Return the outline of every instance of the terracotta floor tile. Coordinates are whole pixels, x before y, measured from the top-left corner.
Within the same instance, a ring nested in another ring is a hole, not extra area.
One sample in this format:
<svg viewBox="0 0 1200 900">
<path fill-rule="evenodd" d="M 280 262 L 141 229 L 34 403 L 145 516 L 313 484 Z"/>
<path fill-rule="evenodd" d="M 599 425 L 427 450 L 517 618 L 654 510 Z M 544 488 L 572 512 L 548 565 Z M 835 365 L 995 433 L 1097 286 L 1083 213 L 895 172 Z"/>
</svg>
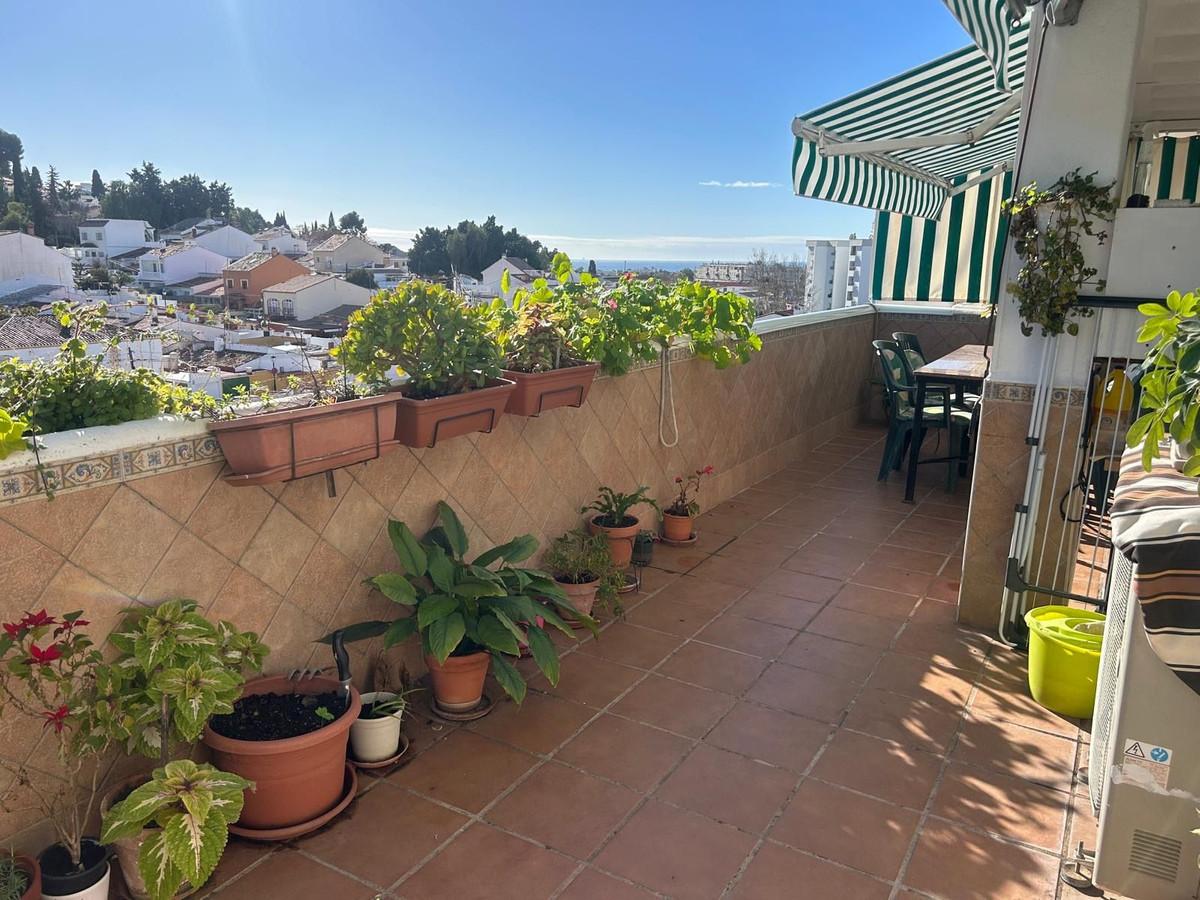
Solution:
<svg viewBox="0 0 1200 900">
<path fill-rule="evenodd" d="M 473 731 L 533 753 L 549 753 L 580 728 L 595 714 L 595 710 L 581 705 L 536 692 L 529 692 L 520 706 L 510 701 L 503 702 L 493 713 L 467 726 Z"/>
<path fill-rule="evenodd" d="M 776 570 L 760 581 L 759 588 L 764 591 L 817 603 L 825 603 L 842 587 L 842 582 L 836 579 L 823 577 L 802 572 L 796 572 L 785 570 Z"/>
<path fill-rule="evenodd" d="M 960 706 L 966 703 L 972 689 L 974 678 L 973 673 L 938 665 L 931 660 L 889 652 L 883 655 L 868 683 L 869 687 L 926 700 L 941 699 Z"/>
<path fill-rule="evenodd" d="M 556 758 L 592 773 L 618 782 L 640 791 L 648 791 L 678 762 L 691 746 L 687 740 L 616 716 L 603 715 L 557 753 Z"/>
<path fill-rule="evenodd" d="M 859 584 L 888 589 L 918 597 L 923 595 L 933 579 L 932 573 L 920 571 L 911 567 L 890 565 L 869 560 L 851 577 L 853 581 Z"/>
<path fill-rule="evenodd" d="M 858 683 L 866 681 L 877 661 L 884 652 L 880 649 L 866 648 L 861 645 L 806 632 L 799 635 L 781 656 L 781 661 L 796 666 Z"/>
<path fill-rule="evenodd" d="M 940 627 L 909 622 L 896 640 L 895 649 L 900 652 L 932 659 L 940 664 L 975 671 L 982 667 L 990 644 L 988 638 L 980 633 L 960 628 L 947 629 Z"/>
<path fill-rule="evenodd" d="M 586 859 L 640 799 L 640 795 L 629 789 L 558 764 L 548 762 L 496 805 L 486 816 L 489 821 L 579 859 Z"/>
<path fill-rule="evenodd" d="M 799 525 L 778 524 L 770 521 L 765 521 L 746 531 L 739 541 L 754 541 L 762 544 L 794 549 L 802 546 L 816 534 L 816 528 Z"/>
<path fill-rule="evenodd" d="M 761 658 L 692 641 L 682 647 L 657 670 L 664 675 L 724 693 L 739 695 L 752 685 L 768 664 Z"/>
<path fill-rule="evenodd" d="M 695 527 L 698 532 L 703 532 L 722 534 L 734 537 L 739 535 L 755 525 L 760 520 L 757 516 L 734 513 L 720 513 L 713 511 L 701 515 L 696 519 Z"/>
<path fill-rule="evenodd" d="M 681 577 L 678 573 L 670 572 L 649 565 L 641 571 L 641 588 L 631 595 L 625 595 L 625 599 L 643 598 L 663 590 L 676 582 Z"/>
<path fill-rule="evenodd" d="M 886 900 L 890 892 L 890 885 L 800 852 L 767 842 L 759 851 L 731 895 L 744 900 L 797 900 L 810 896 L 815 900 L 819 897 L 840 900 Z"/>
<path fill-rule="evenodd" d="M 939 600 L 946 603 L 958 603 L 961 587 L 961 580 L 959 575 L 956 571 L 954 574 L 936 576 L 925 590 L 925 596 Z"/>
<path fill-rule="evenodd" d="M 762 832 L 789 795 L 798 777 L 793 772 L 751 760 L 743 756 L 701 743 L 654 793 L 656 798 L 700 813 L 710 818 L 757 834 Z"/>
<path fill-rule="evenodd" d="M 291 900 L 327 900 L 332 897 L 348 900 L 370 900 L 378 895 L 376 890 L 337 872 L 294 851 L 284 849 L 274 853 L 265 861 L 223 888 L 217 896 L 229 900 L 261 900 L 265 897 L 287 897 Z"/>
<path fill-rule="evenodd" d="M 795 630 L 740 616 L 732 612 L 725 612 L 702 631 L 693 639 L 766 658 L 774 658 L 785 649 L 796 635 Z"/>
<path fill-rule="evenodd" d="M 845 508 L 843 503 L 825 503 L 811 500 L 805 495 L 765 519 L 763 524 L 784 526 L 814 531 L 824 528 L 838 516 Z"/>
<path fill-rule="evenodd" d="M 702 628 L 714 615 L 713 611 L 694 605 L 673 600 L 658 594 L 639 606 L 627 615 L 627 621 L 632 624 L 684 637 L 690 637 Z"/>
<path fill-rule="evenodd" d="M 955 538 L 939 534 L 932 534 L 922 531 L 911 530 L 903 525 L 885 539 L 885 545 L 938 554 L 952 553 L 962 544 L 962 536 Z"/>
<path fill-rule="evenodd" d="M 1067 793 L 1004 775 L 985 769 L 952 764 L 947 769 L 936 793 L 932 810 L 934 815 L 1039 846 L 1056 853 L 1061 846 L 1069 797 Z"/>
<path fill-rule="evenodd" d="M 833 599 L 832 607 L 851 610 L 901 622 L 909 617 L 918 600 L 917 596 L 851 582 L 844 586 Z"/>
<path fill-rule="evenodd" d="M 652 800 L 627 823 L 595 860 L 597 866 L 675 898 L 705 900 L 719 896 L 756 840 L 749 835 L 701 816 L 671 808 Z"/>
<path fill-rule="evenodd" d="M 884 649 L 889 647 L 898 630 L 898 623 L 892 620 L 831 606 L 823 610 L 806 629 L 810 632 L 866 646 Z"/>
<path fill-rule="evenodd" d="M 945 519 L 966 524 L 969 506 L 942 502 L 937 500 L 927 499 L 919 504 L 913 512 L 918 515 Z"/>
<path fill-rule="evenodd" d="M 907 746 L 940 754 L 947 752 L 960 723 L 961 709 L 958 704 L 935 697 L 917 699 L 868 687 L 857 699 L 843 723 L 845 727 Z"/>
<path fill-rule="evenodd" d="M 1055 857 L 942 823 L 930 822 L 923 829 L 904 878 L 905 885 L 937 896 L 967 900 L 1049 900 L 1054 897 L 1057 881 L 1058 861 Z"/>
<path fill-rule="evenodd" d="M 481 809 L 537 762 L 534 757 L 466 730 L 458 730 L 391 776 L 391 782 L 434 799 L 474 812 Z"/>
<path fill-rule="evenodd" d="M 844 537 L 838 537 L 822 534 L 818 534 L 802 549 L 855 562 L 862 564 L 879 548 L 879 543 L 875 541 Z"/>
<path fill-rule="evenodd" d="M 721 582 L 702 579 L 692 574 L 681 577 L 658 594 L 657 598 L 668 599 L 689 604 L 716 612 L 726 608 L 746 592 L 746 588 Z"/>
<path fill-rule="evenodd" d="M 707 743 L 800 773 L 806 769 L 831 732 L 832 726 L 785 712 L 740 701 L 705 739 Z"/>
<path fill-rule="evenodd" d="M 772 665 L 746 694 L 746 699 L 767 706 L 801 715 L 824 722 L 837 723 L 857 692 L 858 685 L 833 676 L 794 667 L 778 661 Z"/>
<path fill-rule="evenodd" d="M 1004 721 L 1073 738 L 1077 730 L 1076 722 L 1044 708 L 1029 695 L 1027 683 L 1023 681 L 1014 686 L 985 675 L 980 681 L 978 690 L 972 702 L 972 712 L 980 718 Z"/>
<path fill-rule="evenodd" d="M 675 547 L 664 544 L 660 544 L 654 547 L 653 567 L 676 573 L 685 573 L 700 563 L 709 558 L 710 554 L 706 552 L 697 550 L 693 546 Z"/>
<path fill-rule="evenodd" d="M 819 856 L 891 881 L 897 876 L 920 817 L 917 812 L 817 781 L 806 780 L 770 832 L 770 838 Z"/>
<path fill-rule="evenodd" d="M 766 569 L 773 569 L 777 567 L 794 552 L 795 548 L 762 540 L 761 530 L 757 537 L 748 532 L 725 546 L 716 554 L 716 558 L 735 560 L 750 566 L 757 566 Z M 762 529 L 776 527 L 759 525 L 755 529 Z"/>
<path fill-rule="evenodd" d="M 766 578 L 767 573 L 762 566 L 754 562 L 723 556 L 713 556 L 692 570 L 691 576 L 702 579 L 711 580 L 746 588 L 753 588 Z"/>
<path fill-rule="evenodd" d="M 613 712 L 648 724 L 694 738 L 702 737 L 734 704 L 733 698 L 725 694 L 709 691 L 657 675 L 651 675 L 632 690 L 613 706 Z"/>
<path fill-rule="evenodd" d="M 532 897 L 547 897 L 573 873 L 576 863 L 563 856 L 482 824 L 475 824 L 396 889 L 400 896 L 414 900 L 525 900 Z"/>
<path fill-rule="evenodd" d="M 1085 848 L 1095 850 L 1097 842 L 1098 821 L 1090 800 L 1087 796 L 1077 794 L 1071 797 L 1071 810 L 1069 826 L 1070 833 L 1066 845 L 1073 854 L 1081 842 Z"/>
<path fill-rule="evenodd" d="M 245 872 L 249 867 L 271 855 L 277 848 L 239 838 L 231 835 L 215 871 L 199 895 L 206 896 L 212 891 Z"/>
<path fill-rule="evenodd" d="M 356 800 L 346 813 L 318 832 L 297 842 L 300 848 L 328 863 L 381 886 L 391 885 L 467 822 L 465 817 L 384 781 L 376 785 Z M 404 835 L 404 841 L 396 841 L 396 835 Z"/>
<path fill-rule="evenodd" d="M 915 809 L 922 809 L 929 796 L 942 762 L 934 755 L 847 731 L 841 729 L 817 762 L 812 774 L 817 778 Z"/>
<path fill-rule="evenodd" d="M 945 553 L 924 551 L 884 544 L 876 549 L 867 562 L 873 564 L 885 565 L 903 568 L 910 571 L 927 573 L 932 576 L 939 573 L 947 558 Z"/>
<path fill-rule="evenodd" d="M 863 564 L 857 560 L 834 556 L 806 547 L 803 547 L 782 563 L 781 568 L 786 570 L 811 574 L 838 579 L 847 579 Z"/>
<path fill-rule="evenodd" d="M 589 868 L 580 872 L 563 893 L 559 895 L 560 900 L 652 900 L 656 895 L 629 883 Z"/>
<path fill-rule="evenodd" d="M 683 642 L 679 637 L 625 623 L 619 622 L 601 631 L 599 638 L 585 642 L 577 652 L 600 657 L 618 663 L 645 669 L 654 667 Z"/>
<path fill-rule="evenodd" d="M 927 597 L 922 599 L 911 616 L 911 623 L 918 625 L 927 625 L 945 629 L 953 629 L 957 622 L 957 604 L 938 601 L 932 598 Z"/>
<path fill-rule="evenodd" d="M 896 522 L 873 520 L 856 515 L 842 514 L 821 530 L 826 534 L 841 537 L 849 537 L 867 540 L 873 540 L 881 542 L 890 536 L 896 528 Z"/>
<path fill-rule="evenodd" d="M 741 616 L 796 630 L 803 628 L 821 611 L 822 603 L 814 602 L 763 590 L 752 590 L 733 605 L 729 611 Z"/>
<path fill-rule="evenodd" d="M 1013 776 L 1065 791 L 1070 790 L 1075 756 L 1075 745 L 1073 741 L 1009 723 L 978 718 L 972 713 L 967 717 L 951 755 L 953 760 L 992 769 Z"/>
<path fill-rule="evenodd" d="M 581 653 L 573 653 L 562 659 L 559 683 L 554 687 L 540 674 L 530 682 L 530 686 L 538 690 L 547 692 L 564 699 L 596 708 L 603 707 L 644 675 L 643 671 L 618 664 L 597 656 Z"/>
</svg>

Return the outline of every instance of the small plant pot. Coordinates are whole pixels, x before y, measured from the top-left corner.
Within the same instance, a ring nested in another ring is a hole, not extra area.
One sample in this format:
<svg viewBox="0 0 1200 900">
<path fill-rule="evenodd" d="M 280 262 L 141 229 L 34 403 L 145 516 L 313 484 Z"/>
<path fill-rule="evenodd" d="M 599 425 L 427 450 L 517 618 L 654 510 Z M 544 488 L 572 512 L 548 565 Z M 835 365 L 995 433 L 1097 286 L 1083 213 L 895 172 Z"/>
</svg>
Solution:
<svg viewBox="0 0 1200 900">
<path fill-rule="evenodd" d="M 504 379 L 495 379 L 485 387 L 453 395 L 422 400 L 401 396 L 398 402 L 395 432 L 396 441 L 411 447 L 433 447 L 440 441 L 476 432 L 490 433 L 503 414 L 510 395 L 515 388 L 514 382 Z"/>
<path fill-rule="evenodd" d="M 626 516 L 624 523 L 616 528 L 599 524 L 600 515 L 590 519 L 588 526 L 591 533 L 604 535 L 608 541 L 610 554 L 616 567 L 623 570 L 630 565 L 633 551 L 633 543 L 637 536 L 640 529 L 640 522 L 635 516 Z"/>
<path fill-rule="evenodd" d="M 1196 451 L 1191 441 L 1181 444 L 1172 438 L 1170 444 L 1170 460 L 1175 470 L 1182 473 L 1187 463 Z"/>
<path fill-rule="evenodd" d="M 663 513 L 663 536 L 667 541 L 681 542 L 689 540 L 693 533 L 693 518 L 689 516 L 681 516 L 668 513 Z"/>
<path fill-rule="evenodd" d="M 441 709 L 451 712 L 461 712 L 473 709 L 482 701 L 485 680 L 490 664 L 490 654 L 483 651 L 462 656 L 449 656 L 444 663 L 440 663 L 431 655 L 426 655 L 425 660 L 430 673 L 434 698 Z"/>
<path fill-rule="evenodd" d="M 232 471 L 224 480 L 235 485 L 256 485 L 293 480 L 376 458 L 396 447 L 396 395 L 385 395 L 345 401 L 330 405 L 278 411 L 209 424 Z"/>
<path fill-rule="evenodd" d="M 581 583 L 572 583 L 556 578 L 556 582 L 560 585 L 572 605 L 581 615 L 590 616 L 594 607 L 599 585 L 599 579 Z"/>
<path fill-rule="evenodd" d="M 42 884 L 40 868 L 38 862 L 31 857 L 23 854 L 13 854 L 13 860 L 17 868 L 24 872 L 28 879 L 28 885 L 22 894 L 20 900 L 39 900 L 42 896 Z"/>
<path fill-rule="evenodd" d="M 106 849 L 97 840 L 85 838 L 82 845 L 81 870 L 75 871 L 66 848 L 57 843 L 45 849 L 37 858 L 41 874 L 41 896 L 53 900 L 106 900 L 109 894 L 111 867 Z"/>
<path fill-rule="evenodd" d="M 587 363 L 541 373 L 530 373 L 504 369 L 505 378 L 514 381 L 517 386 L 507 401 L 506 412 L 517 416 L 535 417 L 548 410 L 568 406 L 579 408 L 586 399 L 599 367 L 599 363 Z"/>
<path fill-rule="evenodd" d="M 363 718 L 360 711 L 360 716 L 352 724 L 350 730 L 351 755 L 354 761 L 365 763 L 377 763 L 395 756 L 401 744 L 401 714 L 397 713 L 377 718 Z M 399 695 L 389 692 L 366 692 L 361 695 L 363 708 L 377 701 L 385 701 L 394 700 Z"/>
<path fill-rule="evenodd" d="M 129 894 L 133 900 L 147 900 L 150 896 L 138 865 L 138 860 L 143 843 L 158 829 L 144 828 L 137 836 L 118 839 L 109 845 L 119 861 L 122 876 Z M 114 784 L 101 798 L 100 811 L 102 816 L 106 816 L 113 807 L 135 789 L 146 783 L 148 779 L 146 775 L 133 775 Z M 197 890 L 186 883 L 173 896 L 180 898 L 189 896 Z"/>
<path fill-rule="evenodd" d="M 260 830 L 278 829 L 302 824 L 321 816 L 337 805 L 343 797 L 349 732 L 361 709 L 361 698 L 352 687 L 349 706 L 335 721 L 315 731 L 285 739 L 256 741 L 235 739 L 216 733 L 209 724 L 205 728 L 202 741 L 211 749 L 215 767 L 254 782 L 256 788 L 246 791 L 243 809 L 238 824 L 246 828 Z M 254 679 L 245 685 L 242 696 L 269 693 L 320 694 L 338 690 L 340 686 L 336 679 L 320 677 L 294 682 L 283 675 Z"/>
</svg>

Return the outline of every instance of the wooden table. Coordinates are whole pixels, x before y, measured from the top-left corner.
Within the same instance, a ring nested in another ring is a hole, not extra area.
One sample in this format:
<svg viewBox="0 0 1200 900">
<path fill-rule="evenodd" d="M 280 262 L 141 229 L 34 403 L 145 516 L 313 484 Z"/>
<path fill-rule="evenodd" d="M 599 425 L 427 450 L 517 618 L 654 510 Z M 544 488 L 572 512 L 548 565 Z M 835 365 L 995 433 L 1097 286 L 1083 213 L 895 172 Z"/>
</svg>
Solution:
<svg viewBox="0 0 1200 900">
<path fill-rule="evenodd" d="M 951 388 L 960 398 L 964 390 L 970 388 L 980 392 L 990 364 L 988 353 L 990 349 L 983 345 L 968 344 L 915 370 L 916 390 L 912 438 L 904 502 L 913 503 L 918 467 L 921 463 L 944 462 L 954 457 L 945 457 L 923 460 L 919 460 L 923 413 L 925 402 L 926 387 L 930 386 Z"/>
</svg>

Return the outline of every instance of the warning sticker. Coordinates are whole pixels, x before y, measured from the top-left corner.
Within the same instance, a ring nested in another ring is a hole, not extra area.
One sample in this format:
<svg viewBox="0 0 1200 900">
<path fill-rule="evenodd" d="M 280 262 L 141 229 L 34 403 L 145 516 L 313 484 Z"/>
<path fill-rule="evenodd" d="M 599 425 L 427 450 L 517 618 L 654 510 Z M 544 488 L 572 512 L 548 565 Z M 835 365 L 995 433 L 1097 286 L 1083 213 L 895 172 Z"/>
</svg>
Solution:
<svg viewBox="0 0 1200 900">
<path fill-rule="evenodd" d="M 1171 749 L 1159 746 L 1150 742 L 1126 738 L 1122 763 L 1122 768 L 1137 780 L 1137 776 L 1147 777 L 1161 789 L 1166 790 L 1168 782 L 1173 753 Z"/>
</svg>

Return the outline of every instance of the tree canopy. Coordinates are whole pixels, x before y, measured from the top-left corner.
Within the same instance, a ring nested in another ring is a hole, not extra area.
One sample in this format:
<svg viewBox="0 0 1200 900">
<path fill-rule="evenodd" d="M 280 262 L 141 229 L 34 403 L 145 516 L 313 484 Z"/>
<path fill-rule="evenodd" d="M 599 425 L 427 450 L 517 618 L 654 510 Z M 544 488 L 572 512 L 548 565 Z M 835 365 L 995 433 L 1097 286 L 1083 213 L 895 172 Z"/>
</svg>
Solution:
<svg viewBox="0 0 1200 900">
<path fill-rule="evenodd" d="M 555 251 L 511 228 L 507 230 L 496 222 L 496 216 L 489 216 L 482 225 L 470 220 L 463 220 L 458 225 L 441 228 L 426 226 L 415 235 L 409 253 L 409 269 L 415 273 L 424 276 L 449 275 L 452 271 L 478 278 L 487 267 L 505 255 L 524 259 L 535 268 L 546 268 Z"/>
<path fill-rule="evenodd" d="M 378 286 L 373 274 L 369 271 L 363 268 L 356 268 L 347 273 L 346 278 L 347 282 L 353 284 L 372 290 L 377 290 Z"/>
<path fill-rule="evenodd" d="M 365 234 L 366 230 L 365 222 L 361 215 L 356 211 L 351 211 L 346 213 L 340 217 L 338 224 L 341 231 L 359 234 Z"/>
</svg>

